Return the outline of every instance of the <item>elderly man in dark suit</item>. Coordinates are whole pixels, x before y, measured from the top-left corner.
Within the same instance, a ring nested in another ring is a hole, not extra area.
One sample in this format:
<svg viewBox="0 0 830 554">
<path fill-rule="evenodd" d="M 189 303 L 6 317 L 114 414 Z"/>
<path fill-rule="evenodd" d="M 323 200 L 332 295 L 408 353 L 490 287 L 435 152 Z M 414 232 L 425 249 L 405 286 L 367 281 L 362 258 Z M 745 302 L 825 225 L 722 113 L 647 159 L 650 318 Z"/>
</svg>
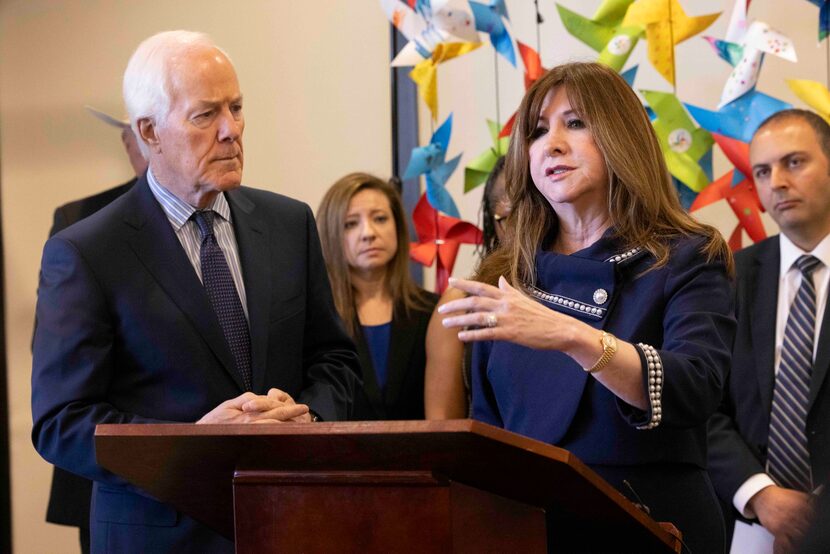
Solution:
<svg viewBox="0 0 830 554">
<path fill-rule="evenodd" d="M 53 224 L 49 234 L 50 237 L 69 226 L 101 209 L 128 191 L 147 170 L 148 164 L 140 150 L 137 139 L 128 122 L 119 121 L 105 114 L 90 109 L 94 115 L 121 129 L 121 139 L 135 174 L 133 178 L 122 184 L 94 195 L 65 204 L 57 208 L 54 213 Z M 81 550 L 84 554 L 90 553 L 89 534 L 89 516 L 92 485 L 91 481 L 56 466 L 54 469 L 46 517 L 46 522 L 78 527 Z"/>
<path fill-rule="evenodd" d="M 135 51 L 124 75 L 124 95 L 130 120 L 150 163 L 148 172 L 132 189 L 103 209 L 52 237 L 44 248 L 38 299 L 32 382 L 33 443 L 46 460 L 94 481 L 91 520 L 92 552 L 233 552 L 233 543 L 96 465 L 93 436 L 95 424 L 161 422 L 234 423 L 330 420 L 347 419 L 358 380 L 358 360 L 334 308 L 311 210 L 303 204 L 273 193 L 242 187 L 244 111 L 236 74 L 228 56 L 202 34 L 174 30 L 149 37 Z"/>
<path fill-rule="evenodd" d="M 775 552 L 790 552 L 813 518 L 812 493 L 825 483 L 830 472 L 830 385 L 827 375 L 830 364 L 830 320 L 827 302 L 830 259 L 830 126 L 816 114 L 802 110 L 788 110 L 771 116 L 755 133 L 750 146 L 750 160 L 760 200 L 780 228 L 782 233 L 736 253 L 737 280 L 736 303 L 738 326 L 727 393 L 721 410 L 711 419 L 709 427 L 709 471 L 723 504 L 729 505 L 728 524 L 738 519 L 736 537 L 760 536 L 773 544 Z M 733 551 L 747 551 L 747 543 L 734 544 Z M 746 527 L 755 519 L 761 526 Z"/>
</svg>

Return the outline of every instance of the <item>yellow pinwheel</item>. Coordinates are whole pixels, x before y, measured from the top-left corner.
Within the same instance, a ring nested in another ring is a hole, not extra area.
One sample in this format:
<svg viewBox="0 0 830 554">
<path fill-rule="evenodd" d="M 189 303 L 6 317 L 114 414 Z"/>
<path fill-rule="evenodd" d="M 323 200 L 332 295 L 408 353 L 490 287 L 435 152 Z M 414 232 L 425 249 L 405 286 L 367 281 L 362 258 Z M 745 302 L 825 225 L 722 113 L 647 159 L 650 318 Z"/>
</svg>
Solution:
<svg viewBox="0 0 830 554">
<path fill-rule="evenodd" d="M 437 88 L 437 66 L 444 62 L 470 52 L 481 46 L 481 43 L 459 42 L 441 43 L 436 45 L 430 57 L 418 63 L 410 73 L 410 77 L 418 85 L 419 93 L 430 110 L 433 122 L 437 120 L 438 109 Z"/>
<path fill-rule="evenodd" d="M 679 43 L 701 32 L 708 27 L 719 17 L 720 13 L 704 15 L 697 17 L 690 17 L 686 15 L 678 0 L 638 0 L 628 8 L 622 26 L 641 26 L 645 31 L 648 47 L 648 55 L 651 63 L 668 82 L 674 85 L 675 77 L 674 46 Z"/>
<path fill-rule="evenodd" d="M 808 80 L 799 80 L 791 79 L 786 81 L 791 90 L 804 102 L 830 123 L 830 90 L 825 86 L 819 82 Z"/>
</svg>

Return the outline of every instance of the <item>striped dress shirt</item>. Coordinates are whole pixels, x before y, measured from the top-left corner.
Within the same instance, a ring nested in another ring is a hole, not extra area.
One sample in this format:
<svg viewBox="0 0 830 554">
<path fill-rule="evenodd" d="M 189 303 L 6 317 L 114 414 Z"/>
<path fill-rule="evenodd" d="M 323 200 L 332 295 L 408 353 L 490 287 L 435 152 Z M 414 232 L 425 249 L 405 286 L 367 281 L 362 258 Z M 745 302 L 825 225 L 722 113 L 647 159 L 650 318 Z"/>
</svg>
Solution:
<svg viewBox="0 0 830 554">
<path fill-rule="evenodd" d="M 173 194 L 157 181 L 151 169 L 147 170 L 147 178 L 152 193 L 160 204 L 201 282 L 202 278 L 200 255 L 202 239 L 198 226 L 191 218 L 196 209 Z M 210 209 L 218 215 L 214 219 L 214 234 L 227 262 L 247 320 L 248 311 L 244 284 L 236 239 L 232 223 L 230 208 L 224 195 L 219 193 Z"/>
</svg>

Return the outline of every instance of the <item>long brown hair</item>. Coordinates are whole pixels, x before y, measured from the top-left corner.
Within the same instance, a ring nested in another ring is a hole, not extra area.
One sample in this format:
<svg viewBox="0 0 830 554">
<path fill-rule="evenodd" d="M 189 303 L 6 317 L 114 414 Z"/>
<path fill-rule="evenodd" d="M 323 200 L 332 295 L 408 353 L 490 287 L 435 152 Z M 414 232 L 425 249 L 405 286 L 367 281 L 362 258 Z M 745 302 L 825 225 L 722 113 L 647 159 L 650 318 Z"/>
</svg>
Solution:
<svg viewBox="0 0 830 554">
<path fill-rule="evenodd" d="M 709 260 L 723 260 L 731 276 L 733 265 L 731 253 L 721 235 L 715 228 L 697 222 L 682 209 L 657 138 L 642 104 L 624 79 L 611 69 L 598 63 L 569 63 L 551 69 L 528 90 L 520 105 L 512 132 L 505 170 L 507 189 L 512 205 L 511 217 L 507 219 L 506 238 L 503 244 L 479 266 L 476 279 L 495 285 L 502 274 L 513 284 L 535 283 L 535 254 L 545 238 L 555 236 L 559 221 L 555 212 L 533 183 L 530 173 L 528 152 L 546 95 L 557 87 L 564 86 L 572 109 L 583 119 L 605 161 L 609 176 L 608 210 L 615 235 L 626 249 L 639 246 L 648 250 L 656 259 L 655 268 L 666 265 L 670 254 L 670 240 L 681 236 L 698 235 L 706 239 L 703 249 Z"/>
<path fill-rule="evenodd" d="M 411 309 L 431 309 L 426 292 L 413 281 L 409 273 L 409 237 L 406 220 L 399 193 L 394 186 L 370 174 L 355 172 L 342 177 L 329 188 L 319 206 L 316 219 L 327 270 L 331 285 L 336 308 L 351 336 L 357 337 L 357 315 L 354 290 L 344 248 L 344 234 L 346 214 L 352 198 L 359 192 L 365 190 L 377 190 L 384 194 L 388 200 L 395 224 L 397 240 L 397 251 L 387 265 L 386 278 L 387 289 L 394 302 L 394 310 L 402 309 L 408 314 Z"/>
</svg>

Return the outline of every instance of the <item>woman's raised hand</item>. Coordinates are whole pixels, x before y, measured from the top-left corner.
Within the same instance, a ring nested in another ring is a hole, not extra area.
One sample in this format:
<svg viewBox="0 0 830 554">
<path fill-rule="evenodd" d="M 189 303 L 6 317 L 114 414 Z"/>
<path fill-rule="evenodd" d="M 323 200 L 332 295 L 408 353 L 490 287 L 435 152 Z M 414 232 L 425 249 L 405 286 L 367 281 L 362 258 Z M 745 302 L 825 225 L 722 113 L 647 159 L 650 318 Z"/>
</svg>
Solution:
<svg viewBox="0 0 830 554">
<path fill-rule="evenodd" d="M 583 324 L 571 317 L 547 308 L 509 284 L 502 275 L 498 287 L 474 281 L 451 278 L 450 285 L 465 292 L 470 296 L 443 304 L 438 308 L 439 313 L 465 312 L 443 319 L 443 326 L 462 328 L 457 335 L 463 341 L 499 340 L 512 342 L 532 348 L 567 351 L 575 335 Z"/>
</svg>

